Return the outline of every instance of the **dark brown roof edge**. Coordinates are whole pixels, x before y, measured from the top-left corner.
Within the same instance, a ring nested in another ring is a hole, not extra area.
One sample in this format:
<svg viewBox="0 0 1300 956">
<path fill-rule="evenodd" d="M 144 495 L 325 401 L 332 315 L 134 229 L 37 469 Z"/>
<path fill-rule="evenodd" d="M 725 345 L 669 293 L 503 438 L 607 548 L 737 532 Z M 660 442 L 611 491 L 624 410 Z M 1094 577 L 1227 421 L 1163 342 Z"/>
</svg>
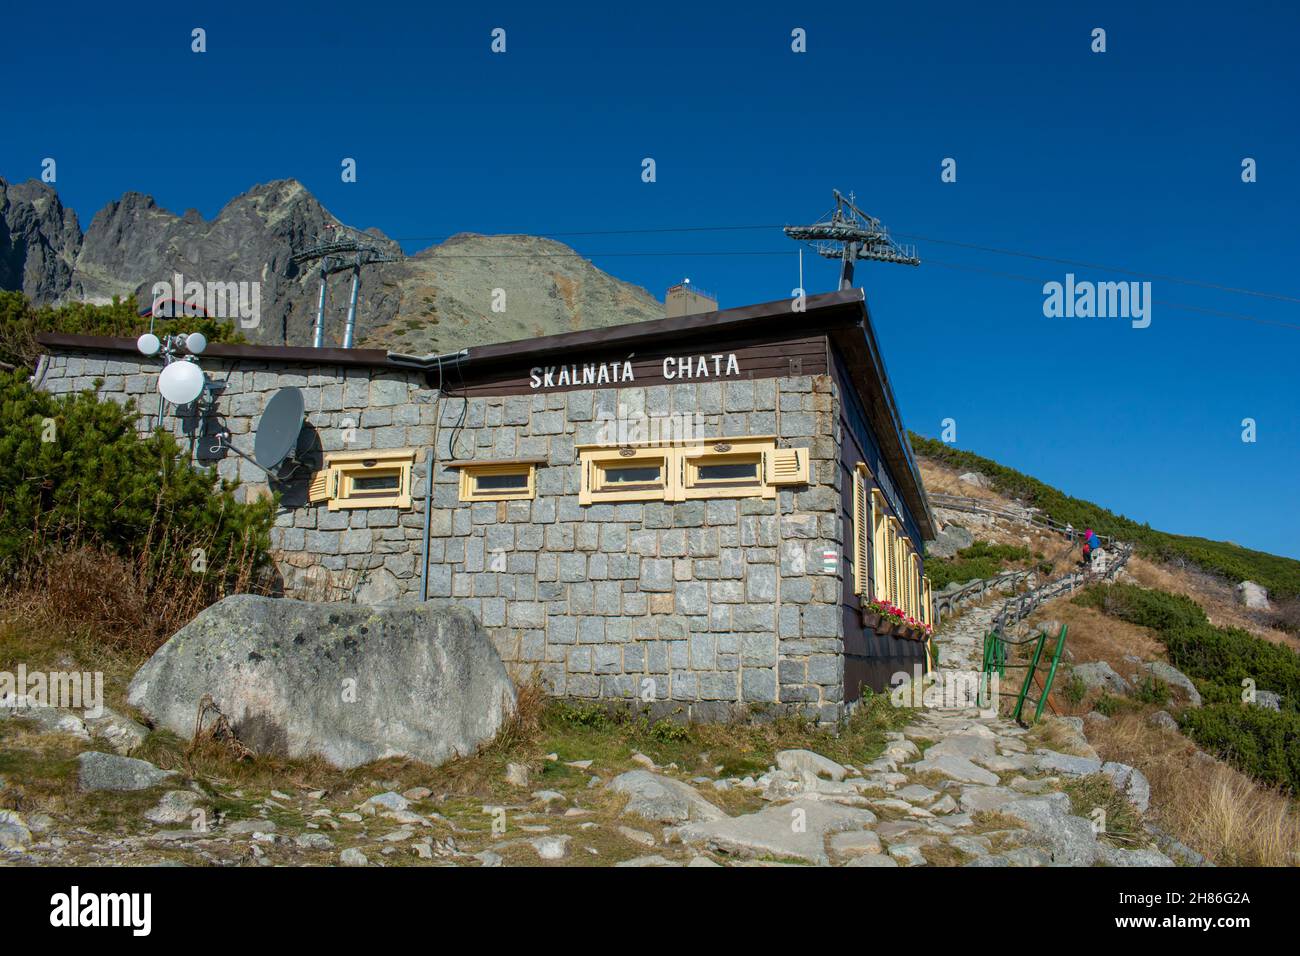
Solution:
<svg viewBox="0 0 1300 956">
<path fill-rule="evenodd" d="M 494 364 L 501 362 L 516 363 L 553 354 L 565 354 L 584 349 L 626 347 L 671 336 L 721 335 L 734 331 L 751 331 L 755 324 L 785 320 L 791 322 L 791 335 L 808 334 L 811 313 L 862 303 L 865 297 L 859 288 L 807 296 L 805 312 L 794 312 L 790 298 L 736 308 L 558 334 L 491 345 L 469 347 L 467 357 L 470 363 Z"/>
<path fill-rule="evenodd" d="M 387 351 L 380 349 L 353 349 L 211 343 L 203 354 L 208 357 L 256 361 L 278 361 L 290 363 L 327 366 L 336 365 L 397 368 L 389 362 Z M 38 343 L 46 347 L 127 353 L 139 355 L 134 339 L 115 337 L 46 332 L 37 336 Z"/>
</svg>

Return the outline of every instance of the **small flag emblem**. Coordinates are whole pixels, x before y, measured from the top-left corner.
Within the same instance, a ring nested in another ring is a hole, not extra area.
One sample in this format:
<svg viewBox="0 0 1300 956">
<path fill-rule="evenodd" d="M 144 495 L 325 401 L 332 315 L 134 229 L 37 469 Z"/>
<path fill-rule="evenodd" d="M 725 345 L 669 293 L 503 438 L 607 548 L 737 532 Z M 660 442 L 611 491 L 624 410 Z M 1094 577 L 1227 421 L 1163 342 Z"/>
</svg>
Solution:
<svg viewBox="0 0 1300 956">
<path fill-rule="evenodd" d="M 831 574 L 836 573 L 838 566 L 838 555 L 836 550 L 832 549 L 826 549 L 823 553 L 823 567 L 824 573 Z"/>
</svg>

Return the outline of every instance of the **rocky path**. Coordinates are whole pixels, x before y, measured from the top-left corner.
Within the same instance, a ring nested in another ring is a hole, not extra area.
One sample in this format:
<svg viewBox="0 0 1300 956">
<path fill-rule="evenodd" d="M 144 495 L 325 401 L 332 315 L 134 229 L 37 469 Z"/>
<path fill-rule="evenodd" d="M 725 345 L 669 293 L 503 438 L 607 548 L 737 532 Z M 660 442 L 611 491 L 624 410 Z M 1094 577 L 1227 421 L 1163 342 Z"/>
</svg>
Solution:
<svg viewBox="0 0 1300 956">
<path fill-rule="evenodd" d="M 77 758 L 80 789 L 139 791 L 144 800 L 134 812 L 152 824 L 104 830 L 62 826 L 56 816 L 0 811 L 0 863 L 185 863 L 203 865 L 464 865 L 770 866 L 775 865 L 914 866 L 1173 865 L 1141 835 L 1110 836 L 1079 790 L 1091 775 L 1104 774 L 1138 815 L 1146 811 L 1150 789 L 1139 771 L 1118 763 L 1103 763 L 1084 737 L 1079 719 L 1053 719 L 1030 730 L 972 707 L 918 708 L 905 726 L 888 734 L 883 755 L 859 765 L 840 764 L 809 750 L 782 750 L 765 774 L 740 778 L 719 776 L 720 767 L 689 773 L 636 753 L 624 773 L 579 759 L 565 765 L 573 781 L 563 791 L 530 787 L 528 768 L 511 764 L 505 781 L 516 796 L 501 807 L 486 807 L 418 786 L 398 792 L 368 791 L 351 798 L 285 788 L 264 793 L 227 793 L 224 800 L 246 800 L 245 819 L 227 821 L 217 814 L 202 829 L 193 827 L 195 812 L 210 804 L 211 784 L 182 779 L 125 756 L 84 753 Z M 975 607 L 945 622 L 936 638 L 941 678 L 978 674 L 984 637 L 998 607 Z M 51 713 L 37 729 L 61 735 L 78 731 Z M 136 742 L 118 733 L 106 737 L 122 755 Z"/>
</svg>

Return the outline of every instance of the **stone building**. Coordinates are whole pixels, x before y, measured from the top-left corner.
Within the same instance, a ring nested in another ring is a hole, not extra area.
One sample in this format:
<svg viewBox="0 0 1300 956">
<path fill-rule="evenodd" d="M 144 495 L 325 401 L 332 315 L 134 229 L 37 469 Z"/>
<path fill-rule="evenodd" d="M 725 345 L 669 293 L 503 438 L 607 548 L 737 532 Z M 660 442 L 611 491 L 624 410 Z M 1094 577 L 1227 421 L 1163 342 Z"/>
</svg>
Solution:
<svg viewBox="0 0 1300 956">
<path fill-rule="evenodd" d="M 810 297 L 800 313 L 785 301 L 480 347 L 420 358 L 377 350 L 211 345 L 200 358 L 209 389 L 190 406 L 164 406 L 154 387 L 162 361 L 140 355 L 131 340 L 46 334 L 37 383 L 54 394 L 91 388 L 117 400 L 136 399 L 142 430 L 161 424 L 186 442 L 193 459 L 243 483 L 244 494 L 281 494 L 273 541 L 288 596 L 374 602 L 409 598 L 453 602 L 474 611 L 508 664 L 537 669 L 553 693 L 570 697 L 640 699 L 665 712 L 707 720 L 741 707 L 796 707 L 825 721 L 838 719 L 864 688 L 885 689 L 896 671 L 910 672 L 925 658 L 925 641 L 877 634 L 862 618 L 869 599 L 893 601 L 922 621 L 931 617 L 919 543 L 934 536 L 931 516 L 860 289 Z M 294 467 L 269 476 L 250 459 L 258 420 L 271 395 L 286 387 L 300 390 L 306 415 Z"/>
</svg>

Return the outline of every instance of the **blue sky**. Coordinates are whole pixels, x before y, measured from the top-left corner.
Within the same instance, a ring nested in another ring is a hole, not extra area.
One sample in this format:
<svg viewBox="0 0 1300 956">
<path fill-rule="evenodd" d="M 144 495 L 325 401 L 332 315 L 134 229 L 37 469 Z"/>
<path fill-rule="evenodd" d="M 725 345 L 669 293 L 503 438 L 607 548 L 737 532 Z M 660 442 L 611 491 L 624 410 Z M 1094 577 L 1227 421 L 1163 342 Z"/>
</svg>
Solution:
<svg viewBox="0 0 1300 956">
<path fill-rule="evenodd" d="M 168 209 L 213 215 L 234 195 L 261 181 L 295 176 L 346 223 L 378 227 L 412 251 L 457 231 L 540 233 L 810 222 L 829 208 L 831 187 L 850 191 L 901 238 L 915 236 L 922 267 L 859 267 L 906 424 L 934 437 L 947 416 L 957 420 L 957 443 L 1154 526 L 1300 557 L 1300 407 L 1295 370 L 1300 330 L 1174 308 L 1188 306 L 1300 327 L 1296 100 L 1300 11 L 1291 4 L 901 4 L 555 5 L 311 4 L 310 13 L 287 5 L 195 4 L 63 6 L 57 26 L 44 6 L 23 3 L 6 11 L 7 54 L 11 83 L 0 140 L 0 175 L 15 181 L 38 175 L 43 157 L 58 159 L 58 192 L 83 220 L 128 189 L 149 193 Z M 563 237 L 602 268 L 656 293 L 687 275 L 730 307 L 787 296 L 797 281 L 797 247 L 775 229 Z M 1153 278 L 1152 326 L 1134 330 L 1125 319 L 1044 318 L 1044 281 L 1133 279 L 1117 272 L 968 250 L 937 238 L 1278 294 L 1293 300 L 1243 295 Z M 805 255 L 807 289 L 834 289 L 836 266 Z M 191 28 L 207 29 L 208 53 L 190 53 Z M 358 182 L 340 182 L 341 158 L 357 159 Z M 506 29 L 507 53 L 489 52 L 492 28 Z M 807 54 L 790 51 L 793 28 L 807 30 Z M 1242 158 L 1257 160 L 1258 182 L 1241 182 Z M 1090 52 L 1092 28 L 1107 30 L 1105 54 Z M 656 159 L 657 183 L 641 182 L 642 158 Z M 957 160 L 957 182 L 941 183 L 941 161 Z M 1245 417 L 1257 420 L 1258 441 L 1240 440 Z"/>
</svg>

